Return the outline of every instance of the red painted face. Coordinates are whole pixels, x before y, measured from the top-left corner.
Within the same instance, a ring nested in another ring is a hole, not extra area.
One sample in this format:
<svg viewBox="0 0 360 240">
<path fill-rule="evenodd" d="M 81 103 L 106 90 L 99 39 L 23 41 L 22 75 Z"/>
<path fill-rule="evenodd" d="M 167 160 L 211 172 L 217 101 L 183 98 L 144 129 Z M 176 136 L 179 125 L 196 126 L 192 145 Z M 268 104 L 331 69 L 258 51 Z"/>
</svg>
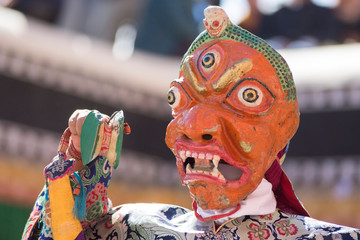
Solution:
<svg viewBox="0 0 360 240">
<path fill-rule="evenodd" d="M 266 171 L 280 150 L 284 148 L 295 132 L 298 126 L 299 118 L 298 108 L 296 100 L 292 102 L 287 101 L 281 87 L 280 82 L 275 70 L 262 54 L 241 43 L 229 40 L 214 40 L 204 44 L 185 59 L 181 67 L 179 80 L 172 82 L 168 97 L 174 119 L 168 125 L 166 137 L 166 144 L 173 152 L 176 157 L 177 167 L 182 183 L 188 186 L 192 196 L 199 206 L 204 209 L 222 209 L 235 206 L 255 189 L 261 181 Z"/>
</svg>

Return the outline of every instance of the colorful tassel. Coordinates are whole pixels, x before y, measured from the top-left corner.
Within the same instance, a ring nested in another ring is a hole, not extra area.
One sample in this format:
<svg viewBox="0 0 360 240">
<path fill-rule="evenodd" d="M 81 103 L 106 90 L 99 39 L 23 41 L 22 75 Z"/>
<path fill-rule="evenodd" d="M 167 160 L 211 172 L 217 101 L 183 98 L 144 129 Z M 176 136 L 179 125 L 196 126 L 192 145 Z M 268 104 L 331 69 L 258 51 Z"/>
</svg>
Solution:
<svg viewBox="0 0 360 240">
<path fill-rule="evenodd" d="M 75 202 L 73 210 L 74 217 L 76 216 L 77 219 L 81 221 L 84 221 L 86 213 L 86 195 L 85 188 L 83 184 L 83 182 L 81 178 L 77 172 L 75 172 L 73 173 L 77 181 L 80 186 L 80 193 L 76 196 L 75 197 Z"/>
</svg>

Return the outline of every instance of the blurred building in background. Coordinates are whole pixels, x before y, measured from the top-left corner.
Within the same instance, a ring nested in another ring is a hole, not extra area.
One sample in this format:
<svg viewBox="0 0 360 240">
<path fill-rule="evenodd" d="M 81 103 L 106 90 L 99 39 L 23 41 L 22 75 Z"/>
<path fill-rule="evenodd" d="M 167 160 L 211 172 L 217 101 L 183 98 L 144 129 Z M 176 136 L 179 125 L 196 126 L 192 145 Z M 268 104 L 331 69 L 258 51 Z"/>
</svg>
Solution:
<svg viewBox="0 0 360 240">
<path fill-rule="evenodd" d="M 152 16 L 151 8 L 160 4 L 165 8 L 165 1 L 156 0 L 116 1 L 19 0 L 12 3 L 11 8 L 0 8 L 0 204 L 1 222 L 0 239 L 18 239 L 33 204 L 44 183 L 42 170 L 56 152 L 62 131 L 66 129 L 68 118 L 74 110 L 79 108 L 96 109 L 109 115 L 116 110 L 124 109 L 126 120 L 132 128 L 132 134 L 124 137 L 123 152 L 118 169 L 114 171 L 110 191 L 110 197 L 115 205 L 130 202 L 167 202 L 191 208 L 191 200 L 186 189 L 180 186 L 174 159 L 164 142 L 165 130 L 171 116 L 166 100 L 168 86 L 177 75 L 181 57 L 190 41 L 201 31 L 202 11 L 208 4 L 221 4 L 239 24 L 255 32 L 260 31 L 263 19 L 268 19 L 266 24 L 275 24 L 278 18 L 264 11 L 264 0 L 199 1 L 181 1 L 186 12 L 179 13 L 177 8 L 164 10 L 164 19 L 160 19 L 161 11 Z M 313 217 L 341 224 L 360 228 L 360 127 L 360 70 L 356 59 L 360 54 L 358 1 L 347 0 L 319 9 L 328 13 L 335 23 L 322 27 L 337 30 L 331 41 L 311 40 L 305 33 L 285 42 L 286 35 L 277 32 L 280 36 L 263 35 L 280 50 L 292 69 L 297 87 L 301 116 L 300 128 L 292 141 L 284 166 L 300 198 Z M 151 32 L 150 23 L 156 31 L 154 45 L 139 46 L 142 28 Z M 301 5 L 285 6 L 293 11 L 302 10 Z M 179 32 L 183 40 L 178 43 L 173 40 Z M 295 20 L 289 20 L 290 29 L 295 28 Z M 298 13 L 300 19 L 311 18 Z M 158 18 L 163 27 L 155 26 Z M 170 42 L 166 51 L 165 42 Z M 274 14 L 279 13 L 273 8 Z"/>
</svg>

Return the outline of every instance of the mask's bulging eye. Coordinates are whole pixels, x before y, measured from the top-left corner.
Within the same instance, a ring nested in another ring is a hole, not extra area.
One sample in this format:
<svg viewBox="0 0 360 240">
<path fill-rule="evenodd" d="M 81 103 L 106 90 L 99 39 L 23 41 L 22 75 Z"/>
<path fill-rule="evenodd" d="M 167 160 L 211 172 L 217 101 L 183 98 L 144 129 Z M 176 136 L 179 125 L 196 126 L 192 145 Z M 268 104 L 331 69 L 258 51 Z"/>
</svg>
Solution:
<svg viewBox="0 0 360 240">
<path fill-rule="evenodd" d="M 175 102 L 175 95 L 173 91 L 169 91 L 168 95 L 167 99 L 168 97 L 168 101 L 169 105 L 173 105 Z"/>
<path fill-rule="evenodd" d="M 251 114 L 258 114 L 263 113 L 269 110 L 275 100 L 275 96 L 270 91 L 263 83 L 255 79 L 251 78 L 247 78 L 239 81 L 228 93 L 226 97 L 226 103 L 235 109 L 244 112 Z"/>
<path fill-rule="evenodd" d="M 213 66 L 215 62 L 215 57 L 214 53 L 208 53 L 204 55 L 202 59 L 201 63 L 204 68 L 209 68 Z"/>
<path fill-rule="evenodd" d="M 218 69 L 223 65 L 225 61 L 222 61 L 224 55 L 223 51 L 219 46 L 215 44 L 212 48 L 205 50 L 202 52 L 197 61 L 197 65 L 199 72 L 200 70 L 201 75 L 207 79 L 211 78 L 212 75 L 216 73 L 216 69 Z"/>
<path fill-rule="evenodd" d="M 246 101 L 250 103 L 252 103 L 256 101 L 258 99 L 259 99 L 258 91 L 256 89 L 252 88 L 249 88 L 245 89 L 242 93 L 242 98 Z"/>
<path fill-rule="evenodd" d="M 254 86 L 250 87 L 244 87 L 239 90 L 238 95 L 239 100 L 245 105 L 250 107 L 254 107 L 260 105 L 262 101 L 263 97 L 263 95 L 262 91 L 258 88 Z"/>
<path fill-rule="evenodd" d="M 168 100 L 169 105 L 173 108 L 177 107 L 179 105 L 181 96 L 178 88 L 177 87 L 173 87 L 169 90 L 167 98 Z"/>
</svg>

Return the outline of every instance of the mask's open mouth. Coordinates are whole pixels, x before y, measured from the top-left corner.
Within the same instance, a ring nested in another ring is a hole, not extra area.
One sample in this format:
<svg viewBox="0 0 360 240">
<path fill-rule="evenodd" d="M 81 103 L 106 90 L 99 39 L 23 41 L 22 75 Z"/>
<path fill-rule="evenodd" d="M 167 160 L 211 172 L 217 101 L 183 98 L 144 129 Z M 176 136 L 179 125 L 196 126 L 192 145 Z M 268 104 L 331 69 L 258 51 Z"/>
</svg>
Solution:
<svg viewBox="0 0 360 240">
<path fill-rule="evenodd" d="M 183 163 L 183 168 L 188 179 L 203 177 L 211 178 L 220 180 L 222 182 L 235 181 L 240 179 L 243 174 L 243 170 L 234 166 L 230 164 L 220 157 L 220 155 L 208 153 L 187 151 L 183 150 L 184 151 L 179 151 L 179 155 Z"/>
</svg>

